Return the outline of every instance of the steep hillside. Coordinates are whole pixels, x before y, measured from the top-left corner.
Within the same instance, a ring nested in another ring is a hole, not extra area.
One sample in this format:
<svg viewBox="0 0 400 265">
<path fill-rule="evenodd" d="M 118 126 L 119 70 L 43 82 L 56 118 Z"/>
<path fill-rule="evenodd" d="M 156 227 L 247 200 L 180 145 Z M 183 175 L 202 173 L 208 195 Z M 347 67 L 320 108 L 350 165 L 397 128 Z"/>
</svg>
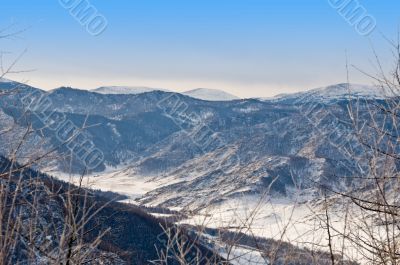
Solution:
<svg viewBox="0 0 400 265">
<path fill-rule="evenodd" d="M 10 161 L 0 156 L 0 183 L 3 190 L 1 200 L 3 206 L 5 202 L 11 205 L 1 209 L 2 219 L 2 243 L 10 237 L 11 243 L 14 239 L 17 247 L 8 249 L 5 255 L 0 256 L 7 264 L 52 264 L 68 260 L 74 264 L 146 264 L 159 259 L 159 252 L 166 248 L 165 242 L 168 242 L 168 238 L 161 226 L 167 227 L 171 225 L 148 214 L 138 207 L 126 204 L 119 203 L 114 200 L 124 199 L 119 195 L 83 189 L 57 180 L 49 176 Z M 203 246 L 199 245 L 195 250 L 206 258 L 219 260 L 213 253 Z M 14 228 L 15 234 L 7 234 L 6 229 Z M 177 264 L 175 258 L 171 257 L 168 263 Z M 8 216 L 13 216 L 10 221 L 6 222 Z M 75 232 L 75 228 L 80 229 Z"/>
</svg>

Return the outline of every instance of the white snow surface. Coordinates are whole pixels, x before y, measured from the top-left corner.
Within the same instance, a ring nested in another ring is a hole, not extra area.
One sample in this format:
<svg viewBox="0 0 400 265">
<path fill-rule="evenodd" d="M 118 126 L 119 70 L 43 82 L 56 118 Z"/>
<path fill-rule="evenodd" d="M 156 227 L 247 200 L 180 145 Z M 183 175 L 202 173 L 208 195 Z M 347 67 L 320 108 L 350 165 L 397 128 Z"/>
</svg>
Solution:
<svg viewBox="0 0 400 265">
<path fill-rule="evenodd" d="M 137 175 L 128 167 L 120 167 L 116 168 L 108 167 L 106 170 L 99 174 L 93 174 L 84 176 L 82 182 L 83 186 L 93 189 L 98 189 L 104 191 L 111 191 L 125 195 L 130 198 L 124 202 L 134 203 L 135 199 L 140 197 L 146 193 L 162 186 L 162 181 L 153 181 L 149 178 Z M 63 172 L 45 171 L 48 173 L 57 177 L 58 179 L 75 184 L 79 183 L 81 176 L 62 173 Z"/>
<path fill-rule="evenodd" d="M 195 226 L 203 225 L 207 227 L 222 229 L 226 229 L 233 232 L 241 232 L 251 236 L 273 239 L 279 241 L 289 242 L 294 245 L 302 248 L 306 247 L 312 250 L 316 250 L 329 251 L 326 230 L 321 227 L 324 222 L 323 216 L 324 210 L 323 202 L 314 200 L 308 200 L 306 194 L 299 194 L 291 198 L 271 196 L 262 197 L 255 195 L 245 195 L 222 202 L 216 205 L 212 205 L 206 209 L 193 216 L 179 222 L 182 224 L 189 224 Z M 339 233 L 346 231 L 344 206 L 337 205 L 330 210 L 330 214 L 332 229 L 334 237 L 332 243 L 332 247 L 339 253 L 342 248 L 343 244 L 342 238 Z M 344 252 L 346 258 L 358 261 L 365 265 L 364 256 L 360 255 L 359 248 L 346 240 Z M 256 250 L 252 250 L 247 247 L 247 252 L 246 259 L 250 258 L 252 262 L 246 264 L 262 264 L 265 262 Z M 244 264 L 245 260 L 235 264 Z M 223 252 L 219 251 L 222 256 Z"/>
<path fill-rule="evenodd" d="M 196 89 L 184 92 L 182 94 L 187 96 L 203 100 L 212 101 L 227 101 L 236 100 L 240 98 L 221 90 L 215 89 L 199 88 L 197 89 Z"/>
<path fill-rule="evenodd" d="M 100 87 L 92 90 L 90 91 L 102 94 L 138 94 L 155 91 L 163 91 L 168 92 L 168 90 L 164 89 L 145 87 L 125 86 L 103 86 L 105 87 Z"/>
</svg>

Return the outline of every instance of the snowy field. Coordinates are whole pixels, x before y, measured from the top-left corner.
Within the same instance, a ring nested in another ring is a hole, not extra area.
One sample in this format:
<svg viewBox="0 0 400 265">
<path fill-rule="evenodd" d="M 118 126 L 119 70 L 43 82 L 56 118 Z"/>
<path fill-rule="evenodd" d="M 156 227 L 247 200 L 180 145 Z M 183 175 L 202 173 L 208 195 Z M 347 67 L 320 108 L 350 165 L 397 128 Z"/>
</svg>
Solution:
<svg viewBox="0 0 400 265">
<path fill-rule="evenodd" d="M 156 180 L 144 177 L 136 176 L 132 176 L 131 168 L 109 168 L 100 174 L 85 175 L 82 179 L 82 185 L 91 189 L 98 189 L 102 191 L 112 191 L 129 197 L 128 202 L 134 203 L 135 199 L 140 198 L 141 196 L 154 189 L 169 183 L 166 181 Z M 57 172 L 47 172 L 50 174 L 56 176 L 58 179 L 78 185 L 81 179 L 81 176 L 68 174 Z"/>
</svg>

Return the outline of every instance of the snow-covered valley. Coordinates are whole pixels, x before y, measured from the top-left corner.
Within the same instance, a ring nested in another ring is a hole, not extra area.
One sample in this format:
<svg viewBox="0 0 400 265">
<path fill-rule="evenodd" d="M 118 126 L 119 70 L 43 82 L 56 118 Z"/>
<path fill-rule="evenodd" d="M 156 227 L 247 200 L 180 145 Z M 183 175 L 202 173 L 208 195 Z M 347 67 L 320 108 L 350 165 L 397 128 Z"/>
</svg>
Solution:
<svg viewBox="0 0 400 265">
<path fill-rule="evenodd" d="M 314 198 L 312 190 L 292 190 L 290 196 L 272 195 L 267 193 L 259 195 L 238 194 L 233 198 L 205 206 L 200 210 L 193 211 L 189 208 L 171 207 L 170 210 L 181 212 L 182 216 L 177 224 L 187 226 L 199 227 L 203 230 L 210 228 L 220 231 L 230 231 L 234 233 L 242 233 L 248 236 L 285 242 L 289 242 L 297 247 L 308 249 L 312 251 L 328 251 L 326 231 L 324 227 L 324 201 Z M 130 167 L 122 169 L 109 169 L 105 173 L 88 176 L 70 175 L 61 173 L 53 174 L 63 181 L 67 181 L 77 185 L 81 182 L 84 187 L 97 190 L 117 192 L 128 197 L 120 202 L 137 205 L 141 205 L 140 198 L 153 191 L 171 184 L 175 180 L 167 177 L 163 179 L 143 176 L 132 175 Z M 222 256 L 229 256 L 234 264 L 269 264 L 258 248 L 237 243 L 230 245 L 220 239 L 218 235 L 211 235 L 204 231 L 202 236 L 207 238 L 219 251 Z M 332 229 L 339 234 L 347 229 L 344 220 L 344 212 L 341 204 L 337 203 L 330 214 L 332 219 Z M 364 261 L 352 244 L 347 243 L 344 254 L 347 259 Z M 333 241 L 335 251 L 342 250 L 343 239 L 339 237 Z M 159 218 L 170 218 L 171 214 L 150 213 Z M 156 207 L 162 204 L 162 200 L 144 205 L 148 207 Z"/>
</svg>

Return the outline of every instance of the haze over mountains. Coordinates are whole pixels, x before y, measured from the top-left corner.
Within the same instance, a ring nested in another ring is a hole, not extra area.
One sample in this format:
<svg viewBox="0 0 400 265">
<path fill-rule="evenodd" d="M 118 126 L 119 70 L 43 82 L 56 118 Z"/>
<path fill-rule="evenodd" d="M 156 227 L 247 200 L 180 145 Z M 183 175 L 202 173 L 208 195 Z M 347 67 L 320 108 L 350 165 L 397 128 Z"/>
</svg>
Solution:
<svg viewBox="0 0 400 265">
<path fill-rule="evenodd" d="M 342 83 L 308 90 L 294 93 L 284 94 L 279 94 L 275 96 L 262 99 L 267 101 L 272 100 L 287 100 L 291 98 L 304 97 L 308 97 L 313 100 L 346 99 L 350 96 L 353 98 L 359 97 L 366 98 L 383 98 L 392 96 L 389 90 L 380 88 L 376 86 L 357 84 L 351 84 Z M 198 99 L 212 101 L 228 101 L 240 99 L 240 98 L 236 96 L 219 89 L 199 88 L 182 92 L 175 92 L 168 89 L 136 86 L 104 86 L 87 91 L 108 95 L 133 95 L 157 91 L 177 93 L 189 96 Z M 10 86 L 28 86 L 24 83 L 20 83 L 6 78 L 0 78 L 0 83 L 3 83 L 3 89 L 7 84 Z"/>
<path fill-rule="evenodd" d="M 318 100 L 325 101 L 341 99 L 361 97 L 364 98 L 382 98 L 390 96 L 390 91 L 379 88 L 375 86 L 358 84 L 349 84 L 343 83 L 324 87 L 318 88 L 300 92 L 288 94 L 280 94 L 270 98 L 265 98 L 265 100 L 285 100 L 294 99 L 300 97 L 306 97 L 312 100 Z M 199 88 L 183 92 L 176 92 L 197 99 L 212 101 L 230 101 L 240 99 L 239 97 L 228 93 L 222 90 L 203 88 Z M 155 91 L 172 92 L 171 90 L 158 88 L 139 87 L 108 86 L 110 87 L 101 87 L 90 91 L 103 94 L 138 94 Z"/>
<path fill-rule="evenodd" d="M 234 100 L 239 98 L 235 96 L 225 92 L 221 90 L 213 89 L 200 88 L 184 92 L 180 93 L 194 98 L 205 100 L 214 101 L 225 101 Z M 103 94 L 138 94 L 155 91 L 172 92 L 172 91 L 166 89 L 162 89 L 145 87 L 129 87 L 113 86 L 108 87 L 101 87 L 90 91 Z"/>
</svg>

